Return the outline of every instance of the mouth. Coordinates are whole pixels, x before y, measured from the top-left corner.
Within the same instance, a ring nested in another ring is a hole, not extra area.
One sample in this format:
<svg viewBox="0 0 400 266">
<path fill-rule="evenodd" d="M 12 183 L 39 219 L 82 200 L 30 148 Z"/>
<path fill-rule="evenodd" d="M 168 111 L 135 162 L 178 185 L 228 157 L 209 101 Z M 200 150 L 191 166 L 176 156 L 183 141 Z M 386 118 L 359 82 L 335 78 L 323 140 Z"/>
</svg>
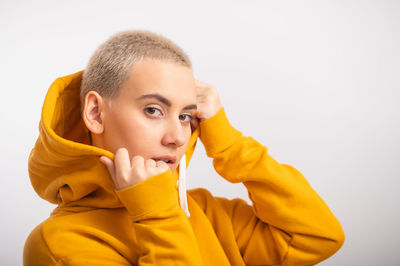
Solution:
<svg viewBox="0 0 400 266">
<path fill-rule="evenodd" d="M 174 155 L 163 155 L 161 156 L 151 158 L 155 161 L 163 161 L 168 165 L 172 172 L 176 161 L 176 156 Z"/>
</svg>

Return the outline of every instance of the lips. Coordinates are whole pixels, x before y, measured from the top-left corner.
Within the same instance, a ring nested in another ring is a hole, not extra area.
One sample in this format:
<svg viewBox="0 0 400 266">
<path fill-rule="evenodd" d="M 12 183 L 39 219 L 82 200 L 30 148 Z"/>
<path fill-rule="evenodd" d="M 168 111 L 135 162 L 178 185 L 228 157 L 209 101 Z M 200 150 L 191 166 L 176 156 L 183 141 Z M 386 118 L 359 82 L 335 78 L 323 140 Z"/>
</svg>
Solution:
<svg viewBox="0 0 400 266">
<path fill-rule="evenodd" d="M 168 164 L 168 165 L 170 168 L 172 172 L 173 168 L 173 167 L 176 161 L 176 156 L 174 155 L 164 155 L 160 156 L 154 157 L 152 159 L 156 161 L 163 161 Z"/>
</svg>

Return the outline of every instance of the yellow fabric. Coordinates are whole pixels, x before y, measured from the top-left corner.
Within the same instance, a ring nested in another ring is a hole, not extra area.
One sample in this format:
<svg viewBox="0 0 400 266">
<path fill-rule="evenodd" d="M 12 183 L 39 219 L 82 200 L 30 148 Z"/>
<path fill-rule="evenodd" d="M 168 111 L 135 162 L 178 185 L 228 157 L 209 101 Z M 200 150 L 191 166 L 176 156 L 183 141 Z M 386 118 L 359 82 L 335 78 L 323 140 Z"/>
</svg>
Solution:
<svg viewBox="0 0 400 266">
<path fill-rule="evenodd" d="M 222 108 L 214 117 L 202 122 L 193 134 L 186 154 L 188 163 L 199 135 L 218 173 L 230 182 L 242 182 L 248 190 L 253 206 L 240 199 L 231 200 L 212 196 L 206 189 L 196 189 L 188 191 L 188 202 L 191 218 L 186 217 L 179 205 L 177 186 L 178 173 L 168 171 L 121 191 L 117 191 L 106 169 L 98 159 L 103 154 L 113 159 L 112 153 L 89 145 L 88 132 L 81 119 L 79 104 L 79 89 L 82 71 L 72 75 L 57 79 L 51 86 L 45 99 L 39 128 L 40 135 L 29 157 L 29 173 L 32 185 L 40 197 L 58 205 L 49 218 L 35 228 L 25 242 L 23 265 L 219 265 L 313 265 L 335 253 L 342 246 L 344 235 L 341 226 L 327 206 L 297 170 L 290 166 L 280 164 L 268 155 L 267 148 L 249 137 L 245 137 L 230 125 Z"/>
</svg>

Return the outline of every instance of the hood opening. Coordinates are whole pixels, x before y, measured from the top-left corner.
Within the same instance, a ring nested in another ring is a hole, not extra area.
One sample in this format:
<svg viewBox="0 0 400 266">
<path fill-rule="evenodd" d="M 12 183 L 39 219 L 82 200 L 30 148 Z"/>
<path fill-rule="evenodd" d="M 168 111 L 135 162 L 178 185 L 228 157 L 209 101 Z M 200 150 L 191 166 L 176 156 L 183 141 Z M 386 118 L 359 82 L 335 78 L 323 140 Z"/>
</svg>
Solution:
<svg viewBox="0 0 400 266">
<path fill-rule="evenodd" d="M 114 191 L 115 187 L 105 166 L 99 161 L 99 157 L 103 155 L 113 159 L 114 155 L 109 151 L 90 145 L 90 134 L 81 117 L 80 98 L 80 87 L 83 71 L 71 75 L 59 78 L 50 86 L 44 101 L 39 128 L 39 136 L 30 154 L 28 161 L 28 172 L 33 187 L 39 196 L 48 201 L 63 207 L 74 206 L 104 208 L 112 208 L 123 207 Z M 186 153 L 186 167 L 193 153 L 199 133 L 198 128 L 192 134 Z M 172 176 L 178 181 L 178 169 Z"/>
</svg>

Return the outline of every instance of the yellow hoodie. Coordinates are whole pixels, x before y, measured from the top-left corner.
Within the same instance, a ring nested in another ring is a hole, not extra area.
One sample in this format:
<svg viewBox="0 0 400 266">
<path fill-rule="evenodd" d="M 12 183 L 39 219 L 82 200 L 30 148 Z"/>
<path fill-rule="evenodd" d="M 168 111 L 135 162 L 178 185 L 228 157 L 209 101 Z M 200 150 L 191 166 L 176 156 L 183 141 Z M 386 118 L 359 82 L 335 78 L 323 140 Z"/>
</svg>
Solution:
<svg viewBox="0 0 400 266">
<path fill-rule="evenodd" d="M 229 124 L 223 109 L 213 117 L 201 123 L 198 129 L 193 133 L 186 155 L 188 163 L 199 135 L 217 172 L 230 182 L 241 182 L 246 186 L 253 206 L 240 199 L 229 200 L 212 196 L 206 189 L 196 189 L 188 191 L 189 218 L 180 207 L 177 188 L 178 171 L 168 171 L 128 188 L 117 192 L 105 166 L 98 159 L 103 154 L 113 159 L 113 154 L 89 144 L 88 132 L 80 116 L 79 90 L 82 72 L 57 79 L 51 86 L 44 101 L 39 129 L 40 135 L 29 157 L 29 173 L 32 185 L 40 197 L 58 205 L 47 219 L 33 230 L 26 241 L 23 256 L 24 265 L 237 265 L 312 265 L 329 257 L 340 248 L 344 240 L 344 234 L 340 224 L 323 201 L 297 170 L 290 166 L 277 163 L 267 152 L 267 148 L 249 137 L 245 137 Z"/>
</svg>

